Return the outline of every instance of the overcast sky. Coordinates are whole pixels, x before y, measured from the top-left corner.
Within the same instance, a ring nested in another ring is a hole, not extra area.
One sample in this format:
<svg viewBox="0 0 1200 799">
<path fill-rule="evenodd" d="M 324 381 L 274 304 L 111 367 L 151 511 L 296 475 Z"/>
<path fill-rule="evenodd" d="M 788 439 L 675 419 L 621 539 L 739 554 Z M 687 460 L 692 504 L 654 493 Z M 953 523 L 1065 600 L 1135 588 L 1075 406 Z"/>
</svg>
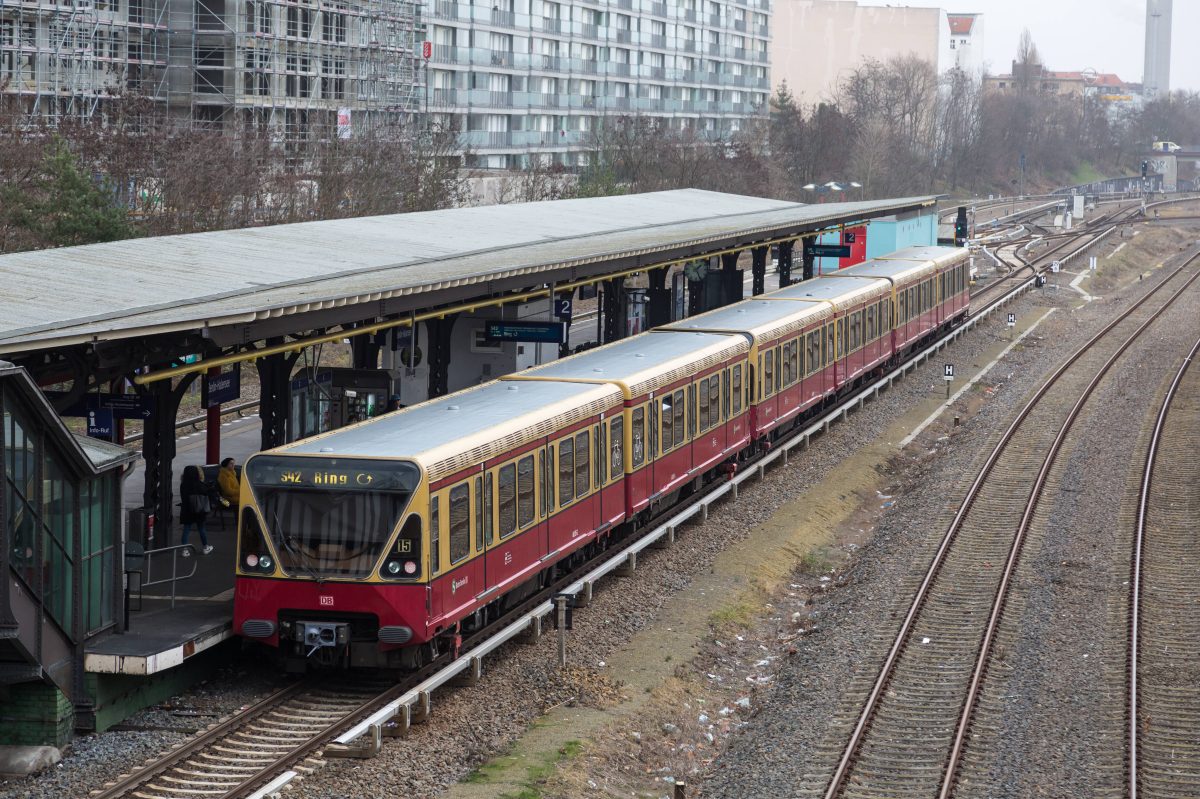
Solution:
<svg viewBox="0 0 1200 799">
<path fill-rule="evenodd" d="M 1008 72 L 1015 55 L 1021 31 L 1028 26 L 1048 68 L 1063 71 L 1093 68 L 1100 72 L 1111 72 L 1130 82 L 1141 82 L 1144 64 L 1145 0 L 952 0 L 908 0 L 904 2 L 876 0 L 860 0 L 861 5 L 885 5 L 940 6 L 950 12 L 985 14 L 985 51 L 993 72 Z M 1200 0 L 1174 0 L 1171 81 L 1171 88 L 1200 91 L 1200 51 L 1194 36 L 1200 29 Z"/>
</svg>

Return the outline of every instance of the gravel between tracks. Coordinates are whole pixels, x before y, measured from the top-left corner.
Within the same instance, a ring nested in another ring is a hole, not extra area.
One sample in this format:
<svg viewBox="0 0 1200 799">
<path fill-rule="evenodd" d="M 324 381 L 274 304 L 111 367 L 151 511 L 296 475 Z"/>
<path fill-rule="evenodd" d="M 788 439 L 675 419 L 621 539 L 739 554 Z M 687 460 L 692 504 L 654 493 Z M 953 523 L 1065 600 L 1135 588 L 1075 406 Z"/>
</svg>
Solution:
<svg viewBox="0 0 1200 799">
<path fill-rule="evenodd" d="M 1107 660 L 1123 658 L 1124 649 L 1106 650 L 1106 636 L 1120 637 L 1124 631 L 1107 629 L 1106 599 L 1112 558 L 1117 504 L 1124 495 L 1131 447 L 1154 400 L 1143 397 L 1174 364 L 1152 353 L 1194 342 L 1200 290 L 1193 290 L 1117 371 L 1083 420 L 1081 444 L 1067 454 L 1067 477 L 1049 515 L 1060 535 L 1049 535 L 1022 563 L 1020 596 L 1006 616 L 1018 631 L 984 697 L 990 723 L 999 726 L 1002 743 L 993 756 L 968 756 L 970 787 L 961 795 L 985 797 L 1098 796 L 1113 785 L 1113 746 L 1119 754 L 1121 723 L 1105 706 Z M 930 510 L 958 500 L 1002 427 L 1048 371 L 1079 345 L 1142 285 L 1047 322 L 1037 343 L 1015 350 L 998 372 L 1010 374 L 1008 383 L 955 436 L 955 445 L 909 479 L 906 499 L 882 517 L 874 536 L 843 577 L 855 590 L 833 592 L 817 604 L 825 618 L 819 633 L 805 639 L 796 656 L 788 660 L 761 711 L 710 770 L 703 796 L 792 796 L 837 707 L 843 689 L 858 673 L 874 675 L 879 662 L 862 659 L 882 618 L 894 632 L 908 600 L 888 593 L 909 569 L 925 568 L 945 525 L 929 524 Z"/>
</svg>

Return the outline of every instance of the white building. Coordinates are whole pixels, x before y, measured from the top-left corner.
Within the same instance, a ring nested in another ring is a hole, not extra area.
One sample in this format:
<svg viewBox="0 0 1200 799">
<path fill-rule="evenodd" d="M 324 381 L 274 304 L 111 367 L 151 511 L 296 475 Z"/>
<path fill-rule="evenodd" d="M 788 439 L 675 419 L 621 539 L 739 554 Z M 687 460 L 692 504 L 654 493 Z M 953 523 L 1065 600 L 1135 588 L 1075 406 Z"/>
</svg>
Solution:
<svg viewBox="0 0 1200 799">
<path fill-rule="evenodd" d="M 790 0 L 776 5 L 771 46 L 771 78 L 775 89 L 785 80 L 792 93 L 805 104 L 831 99 L 840 83 L 870 60 L 885 62 L 893 58 L 913 55 L 935 65 L 939 74 L 958 66 L 981 73 L 983 65 L 983 16 L 979 14 L 949 14 L 941 8 L 891 5 L 862 5 L 854 0 Z"/>
<path fill-rule="evenodd" d="M 771 0 L 468 0 L 426 0 L 425 16 L 432 57 L 427 63 L 428 109 L 435 123 L 457 125 L 477 167 L 506 168 L 523 166 L 533 154 L 569 166 L 585 163 L 592 133 L 606 115 L 639 115 L 666 118 L 671 126 L 711 138 L 727 137 L 752 115 L 765 112 L 770 88 L 768 70 Z"/>
<path fill-rule="evenodd" d="M 948 66 L 958 68 L 970 74 L 979 75 L 983 73 L 985 66 L 984 15 L 977 13 L 948 13 L 946 17 L 950 32 L 949 47 L 951 51 L 951 57 Z"/>
</svg>

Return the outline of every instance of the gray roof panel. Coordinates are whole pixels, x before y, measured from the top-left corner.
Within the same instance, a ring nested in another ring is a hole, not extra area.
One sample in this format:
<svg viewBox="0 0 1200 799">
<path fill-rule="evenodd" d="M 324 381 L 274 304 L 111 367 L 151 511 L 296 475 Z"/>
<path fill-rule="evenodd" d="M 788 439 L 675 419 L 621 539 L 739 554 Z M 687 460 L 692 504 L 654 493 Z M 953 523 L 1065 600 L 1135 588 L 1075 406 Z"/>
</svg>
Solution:
<svg viewBox="0 0 1200 799">
<path fill-rule="evenodd" d="M 933 196 L 884 201 L 809 205 L 689 189 L 646 194 L 457 209 L 139 239 L 0 256 L 0 352 L 26 350 L 93 338 L 114 339 L 165 331 L 214 327 L 408 295 L 722 241 L 732 236 L 818 226 L 825 222 L 933 203 Z"/>
</svg>

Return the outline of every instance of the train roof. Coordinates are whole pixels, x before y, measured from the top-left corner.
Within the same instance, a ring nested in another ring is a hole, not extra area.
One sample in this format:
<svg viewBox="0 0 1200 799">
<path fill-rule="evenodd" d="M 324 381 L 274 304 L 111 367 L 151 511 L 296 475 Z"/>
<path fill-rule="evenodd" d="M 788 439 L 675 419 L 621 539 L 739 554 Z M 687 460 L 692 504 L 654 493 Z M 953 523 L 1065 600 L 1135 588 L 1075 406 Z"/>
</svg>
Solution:
<svg viewBox="0 0 1200 799">
<path fill-rule="evenodd" d="M 831 303 L 840 310 L 843 305 L 855 302 L 869 301 L 874 297 L 881 297 L 890 293 L 891 285 L 886 279 L 863 279 L 870 276 L 848 276 L 844 274 L 845 270 L 840 269 L 838 273 L 799 283 L 776 291 L 767 296 L 771 299 L 822 301 Z"/>
<path fill-rule="evenodd" d="M 501 381 L 544 380 L 566 380 L 578 382 L 604 382 L 618 385 L 629 399 L 641 396 L 714 365 L 748 352 L 748 344 L 743 337 L 725 334 L 674 332 L 669 334 L 653 331 L 615 342 L 537 367 L 503 377 Z"/>
<path fill-rule="evenodd" d="M 859 264 L 840 271 L 840 275 L 867 277 L 883 277 L 893 281 L 908 281 L 922 277 L 960 262 L 968 256 L 968 250 L 963 248 L 924 246 L 915 246 L 902 249 L 888 255 Z"/>
<path fill-rule="evenodd" d="M 797 302 L 775 302 L 767 298 L 755 298 L 737 303 L 674 322 L 659 329 L 671 331 L 704 331 L 742 334 L 751 338 L 756 342 L 775 339 L 782 335 L 795 332 L 832 315 L 832 307 L 827 303 L 815 301 Z"/>
<path fill-rule="evenodd" d="M 923 245 L 903 248 L 890 254 L 882 256 L 875 260 L 896 261 L 900 260 L 909 261 L 931 261 L 941 268 L 964 259 L 970 254 L 966 248 Z"/>
<path fill-rule="evenodd" d="M 410 459 L 424 466 L 431 482 L 478 464 L 520 445 L 622 404 L 621 391 L 609 384 L 586 385 L 552 381 L 494 381 L 357 424 L 270 450 L 271 454 Z"/>
</svg>

